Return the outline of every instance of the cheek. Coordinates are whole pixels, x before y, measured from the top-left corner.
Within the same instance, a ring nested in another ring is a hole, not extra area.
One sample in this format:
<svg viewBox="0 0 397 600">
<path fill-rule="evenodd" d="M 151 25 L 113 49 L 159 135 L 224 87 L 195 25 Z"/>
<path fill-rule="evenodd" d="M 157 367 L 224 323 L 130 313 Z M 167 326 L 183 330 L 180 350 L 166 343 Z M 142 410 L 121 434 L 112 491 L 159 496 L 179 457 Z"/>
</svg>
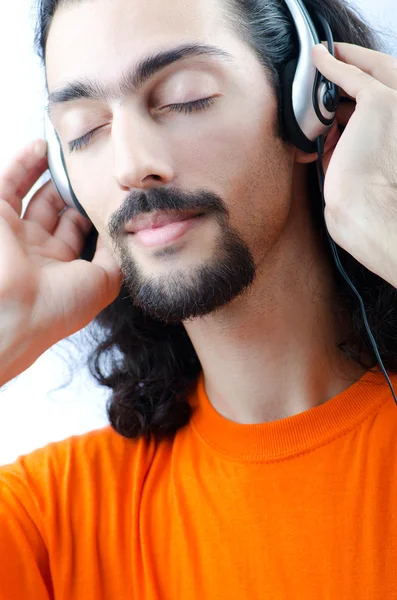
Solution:
<svg viewBox="0 0 397 600">
<path fill-rule="evenodd" d="M 266 87 L 263 92 L 261 101 L 257 96 L 246 97 L 242 94 L 224 98 L 214 111 L 204 115 L 200 125 L 190 132 L 182 131 L 171 140 L 174 153 L 178 176 L 185 185 L 206 185 L 226 198 L 234 190 L 241 190 L 241 186 L 245 187 L 250 180 L 250 172 L 253 167 L 258 177 L 257 166 L 259 162 L 269 163 L 274 152 L 273 143 L 277 141 L 274 136 L 274 122 L 277 117 L 277 101 Z M 191 179 L 186 182 L 186 176 Z"/>
<path fill-rule="evenodd" d="M 251 162 L 246 164 L 246 170 L 244 176 L 234 186 L 231 192 L 230 199 L 231 226 L 235 228 L 251 250 L 256 263 L 260 262 L 274 247 L 285 229 L 288 222 L 291 203 L 291 183 L 292 171 L 289 167 L 285 157 L 277 157 L 277 153 L 272 155 L 266 150 L 258 151 L 256 156 L 251 156 Z"/>
<path fill-rule="evenodd" d="M 183 177 L 196 174 L 209 184 L 221 181 L 228 182 L 239 181 L 247 169 L 247 164 L 251 156 L 255 156 L 263 139 L 270 139 L 273 135 L 273 106 L 269 108 L 264 116 L 262 107 L 260 112 L 252 106 L 232 106 L 222 112 L 216 112 L 214 118 L 204 120 L 204 124 L 188 134 L 182 132 L 180 136 L 173 137 L 172 146 L 175 153 L 174 157 L 177 166 L 178 176 Z"/>
<path fill-rule="evenodd" d="M 183 186 L 195 188 L 204 186 L 217 193 L 224 199 L 230 209 L 230 223 L 251 247 L 257 245 L 261 248 L 270 244 L 283 228 L 289 213 L 292 175 L 293 171 L 293 154 L 274 135 L 274 120 L 276 116 L 276 105 L 272 104 L 265 114 L 254 113 L 253 108 L 246 109 L 245 115 L 239 112 L 237 117 L 228 113 L 225 119 L 210 128 L 201 129 L 187 141 L 180 140 L 176 145 L 179 149 L 176 161 Z"/>
<path fill-rule="evenodd" d="M 107 225 L 110 211 L 118 209 L 115 205 L 112 209 L 109 205 L 110 199 L 115 198 L 115 188 L 111 186 L 111 182 L 109 177 L 110 173 L 101 168 L 96 168 L 94 177 L 90 168 L 89 175 L 87 175 L 87 170 L 84 166 L 84 161 L 78 160 L 68 162 L 68 174 L 75 194 L 98 231 L 103 234 Z"/>
<path fill-rule="evenodd" d="M 258 247 L 262 253 L 269 250 L 273 246 L 283 230 L 287 222 L 291 205 L 291 187 L 293 171 L 293 164 L 290 153 L 281 150 L 277 142 L 273 139 L 271 144 L 267 143 L 260 149 L 247 167 L 246 185 L 241 192 L 245 197 L 245 204 L 243 212 L 240 205 L 239 217 L 245 228 L 245 233 L 253 248 Z"/>
</svg>

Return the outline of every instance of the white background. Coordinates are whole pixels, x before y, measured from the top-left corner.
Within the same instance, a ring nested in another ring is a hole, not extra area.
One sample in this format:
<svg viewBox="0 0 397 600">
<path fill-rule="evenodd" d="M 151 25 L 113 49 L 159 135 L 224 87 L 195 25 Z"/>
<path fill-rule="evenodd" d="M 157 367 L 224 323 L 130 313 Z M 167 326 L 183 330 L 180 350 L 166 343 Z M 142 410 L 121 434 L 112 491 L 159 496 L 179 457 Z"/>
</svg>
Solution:
<svg viewBox="0 0 397 600">
<path fill-rule="evenodd" d="M 0 390 L 0 464 L 12 463 L 19 456 L 51 442 L 108 425 L 104 406 L 109 392 L 99 387 L 90 376 L 84 364 L 86 352 L 81 334 L 77 334 L 70 340 L 65 340 L 44 354 L 33 366 Z M 0 76 L 1 80 L 0 109 L 1 121 L 0 172 L 16 152 L 33 140 L 43 136 L 43 124 L 42 113 L 45 101 L 44 73 L 38 57 L 34 54 L 33 41 L 35 14 L 35 4 L 30 0 L 14 0 L 0 3 Z M 384 36 L 386 51 L 397 56 L 397 13 L 394 0 L 355 0 L 354 4 Z M 48 174 L 40 179 L 26 198 L 27 203 L 35 191 L 48 179 Z M 51 391 L 69 381 L 73 382 L 63 390 Z M 68 362 L 75 371 L 70 373 Z"/>
</svg>

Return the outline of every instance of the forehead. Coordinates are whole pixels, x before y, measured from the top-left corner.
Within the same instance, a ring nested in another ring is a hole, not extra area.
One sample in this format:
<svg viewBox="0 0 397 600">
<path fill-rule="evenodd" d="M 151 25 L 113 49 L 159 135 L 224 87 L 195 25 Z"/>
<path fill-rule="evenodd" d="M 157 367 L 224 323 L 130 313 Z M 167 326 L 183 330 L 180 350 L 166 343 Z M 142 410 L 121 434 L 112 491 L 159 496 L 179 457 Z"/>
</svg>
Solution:
<svg viewBox="0 0 397 600">
<path fill-rule="evenodd" d="M 80 2 L 63 5 L 55 14 L 49 33 L 46 52 L 46 75 L 49 90 L 77 76 L 87 74 L 99 76 L 118 65 L 122 66 L 130 63 L 132 58 L 138 60 L 149 53 L 159 51 L 165 47 L 175 46 L 181 43 L 215 43 L 219 46 L 233 44 L 233 38 L 225 16 L 225 0 L 84 0 Z"/>
</svg>

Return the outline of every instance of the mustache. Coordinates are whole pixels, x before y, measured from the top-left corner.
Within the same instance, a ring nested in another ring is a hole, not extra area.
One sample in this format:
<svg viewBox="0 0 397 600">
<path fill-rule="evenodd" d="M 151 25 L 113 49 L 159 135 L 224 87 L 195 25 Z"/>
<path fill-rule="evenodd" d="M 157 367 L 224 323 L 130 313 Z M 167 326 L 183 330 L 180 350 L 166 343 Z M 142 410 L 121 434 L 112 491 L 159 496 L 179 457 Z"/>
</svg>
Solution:
<svg viewBox="0 0 397 600">
<path fill-rule="evenodd" d="M 129 221 L 141 215 L 157 211 L 193 211 L 212 212 L 227 218 L 229 217 L 229 211 L 225 203 L 219 195 L 204 189 L 198 190 L 194 192 L 182 192 L 180 189 L 163 187 L 150 189 L 146 192 L 131 192 L 124 201 L 119 209 L 111 215 L 107 228 L 110 236 L 116 239 L 124 230 L 125 224 Z"/>
</svg>

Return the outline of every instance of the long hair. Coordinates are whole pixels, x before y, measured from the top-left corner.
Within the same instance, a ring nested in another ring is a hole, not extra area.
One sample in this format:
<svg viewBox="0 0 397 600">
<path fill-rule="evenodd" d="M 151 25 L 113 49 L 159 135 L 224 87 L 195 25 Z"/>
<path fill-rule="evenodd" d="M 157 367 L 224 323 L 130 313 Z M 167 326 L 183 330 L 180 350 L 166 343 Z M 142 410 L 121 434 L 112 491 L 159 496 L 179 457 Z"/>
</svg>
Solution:
<svg viewBox="0 0 397 600">
<path fill-rule="evenodd" d="M 128 438 L 153 437 L 159 439 L 172 436 L 191 419 L 191 408 L 188 398 L 201 370 L 200 362 L 183 325 L 169 325 L 153 319 L 132 303 L 127 289 L 123 284 L 118 298 L 97 316 L 90 326 L 94 348 L 89 355 L 88 363 L 91 374 L 98 382 L 112 391 L 107 407 L 107 414 L 111 425 L 119 434 Z M 280 74 L 286 63 L 298 55 L 299 47 L 296 31 L 287 7 L 278 0 L 224 0 L 226 11 L 236 32 L 255 52 L 269 76 L 278 100 L 278 133 L 286 141 L 283 125 Z M 367 317 L 386 369 L 397 372 L 397 290 L 364 267 L 346 252 L 339 249 L 342 264 L 362 296 L 367 312 Z M 330 24 L 335 40 L 378 50 L 383 49 L 380 39 L 359 14 L 345 4 L 345 0 L 305 0 L 306 7 L 314 17 L 313 11 L 322 14 Z M 378 362 L 369 341 L 360 307 L 354 294 L 335 268 L 334 273 L 337 292 L 337 305 L 345 307 L 352 323 L 352 329 L 337 345 L 341 351 L 366 369 L 374 369 Z M 75 3 L 81 0 L 39 0 L 37 25 L 35 37 L 36 50 L 44 65 L 47 39 L 54 14 L 61 5 Z M 322 239 L 326 233 L 315 163 L 308 168 L 310 199 L 315 223 Z"/>
</svg>

